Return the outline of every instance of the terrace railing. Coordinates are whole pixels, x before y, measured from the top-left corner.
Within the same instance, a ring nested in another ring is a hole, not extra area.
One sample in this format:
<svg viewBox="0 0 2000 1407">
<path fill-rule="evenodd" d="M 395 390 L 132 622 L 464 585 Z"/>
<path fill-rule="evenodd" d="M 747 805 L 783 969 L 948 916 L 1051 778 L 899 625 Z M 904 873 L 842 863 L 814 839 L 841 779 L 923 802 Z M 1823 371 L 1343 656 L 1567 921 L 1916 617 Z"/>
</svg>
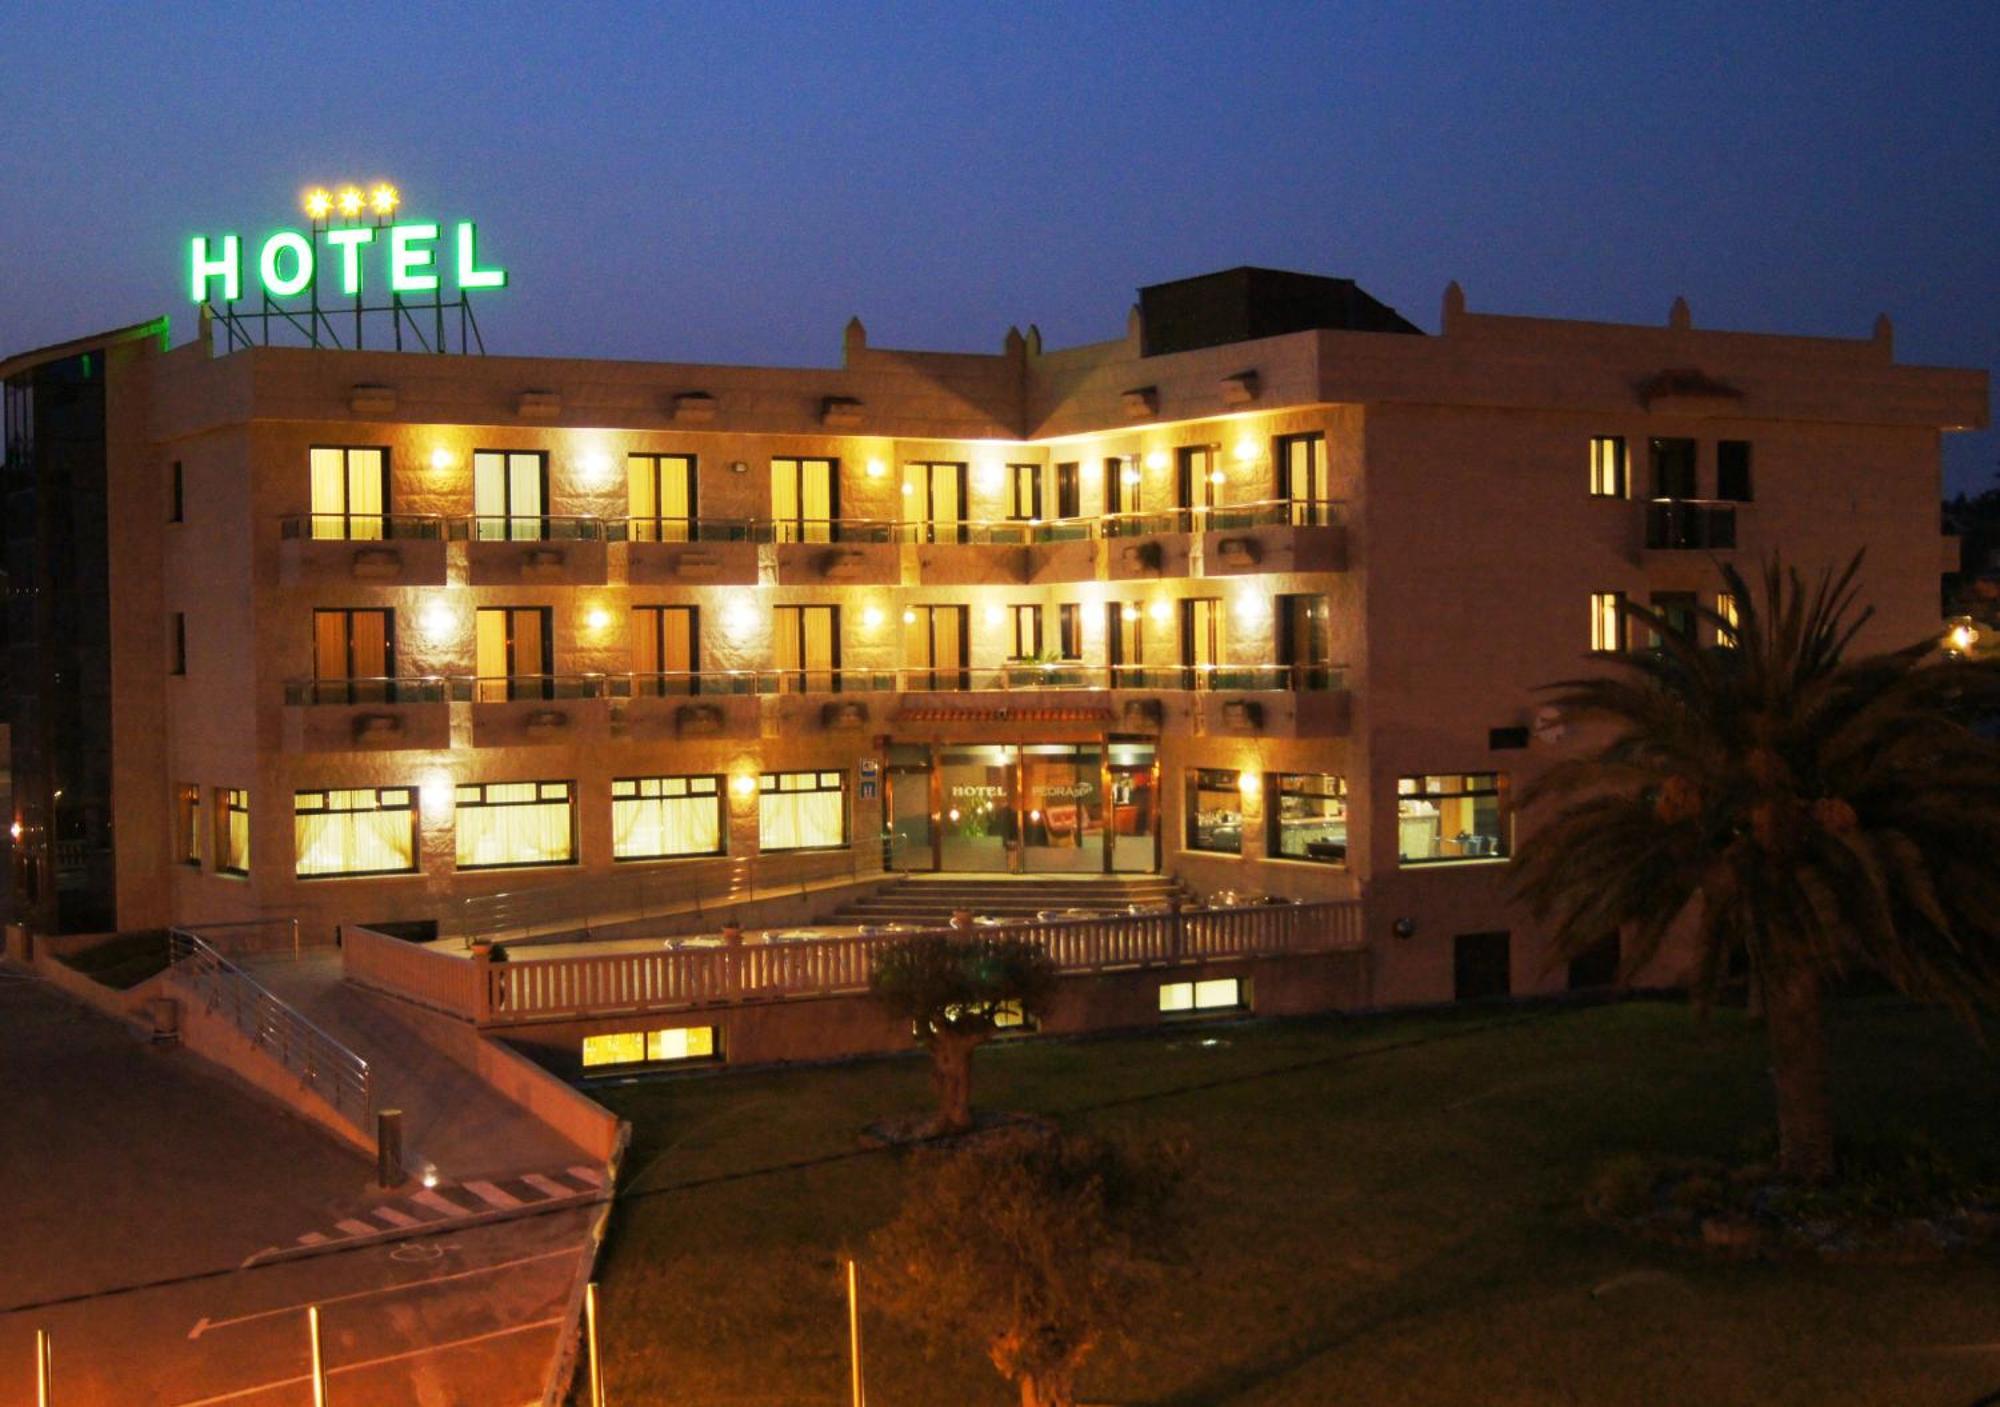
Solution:
<svg viewBox="0 0 2000 1407">
<path fill-rule="evenodd" d="M 346 513 L 310 513 L 284 516 L 281 520 L 281 537 L 286 540 L 367 541 L 441 540 L 445 535 L 446 519 L 435 515 Z"/>
<path fill-rule="evenodd" d="M 371 1134 L 372 1082 L 368 1062 L 311 1023 L 197 934 L 184 929 L 169 929 L 169 977 L 190 991 L 210 1013 L 224 1017 L 260 1051 L 318 1095 L 356 1129 Z"/>
</svg>

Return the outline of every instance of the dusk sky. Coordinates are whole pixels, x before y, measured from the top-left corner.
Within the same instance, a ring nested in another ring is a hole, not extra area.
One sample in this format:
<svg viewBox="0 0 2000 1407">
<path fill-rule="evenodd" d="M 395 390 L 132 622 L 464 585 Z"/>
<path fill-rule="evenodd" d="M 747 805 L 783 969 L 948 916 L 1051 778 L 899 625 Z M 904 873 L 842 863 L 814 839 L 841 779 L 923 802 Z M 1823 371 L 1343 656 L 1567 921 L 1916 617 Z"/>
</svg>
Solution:
<svg viewBox="0 0 2000 1407">
<path fill-rule="evenodd" d="M 180 338 L 194 325 L 182 280 L 186 236 L 293 225 L 307 184 L 394 180 L 412 216 L 479 220 L 483 255 L 508 267 L 514 285 L 480 305 L 491 351 L 810 365 L 837 362 L 842 323 L 858 312 L 877 345 L 996 351 L 1009 324 L 1039 324 L 1050 346 L 1117 336 L 1136 286 L 1247 262 L 1351 277 L 1431 331 L 1446 281 L 1460 280 L 1473 310 L 1654 323 L 1684 294 L 1697 325 L 1862 337 L 1881 310 L 1894 318 L 1899 360 L 1988 368 L 2000 363 L 2000 3 L 1703 3 L 954 6 L 552 5 L 135 6 L 100 10 L 6 0 L 0 7 L 0 356 L 170 311 Z M 2000 444 L 1991 431 L 1947 441 L 1948 488 L 1991 486 Z"/>
</svg>

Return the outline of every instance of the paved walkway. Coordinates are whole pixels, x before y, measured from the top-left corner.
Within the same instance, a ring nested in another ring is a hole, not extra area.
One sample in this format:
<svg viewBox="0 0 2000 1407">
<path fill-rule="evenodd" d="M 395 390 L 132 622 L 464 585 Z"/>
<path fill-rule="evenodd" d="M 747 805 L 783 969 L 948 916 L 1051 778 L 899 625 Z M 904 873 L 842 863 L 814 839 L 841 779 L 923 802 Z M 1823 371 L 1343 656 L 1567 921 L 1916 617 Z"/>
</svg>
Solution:
<svg viewBox="0 0 2000 1407">
<path fill-rule="evenodd" d="M 419 1033 L 428 1026 L 452 1025 L 452 1019 L 344 983 L 337 949 L 309 950 L 296 960 L 286 955 L 263 955 L 242 960 L 256 979 L 318 1027 L 369 1062 L 376 1108 L 403 1110 L 405 1164 L 414 1175 L 430 1170 L 439 1180 L 459 1183 L 561 1169 L 592 1162 L 582 1150 L 491 1087 Z"/>
</svg>

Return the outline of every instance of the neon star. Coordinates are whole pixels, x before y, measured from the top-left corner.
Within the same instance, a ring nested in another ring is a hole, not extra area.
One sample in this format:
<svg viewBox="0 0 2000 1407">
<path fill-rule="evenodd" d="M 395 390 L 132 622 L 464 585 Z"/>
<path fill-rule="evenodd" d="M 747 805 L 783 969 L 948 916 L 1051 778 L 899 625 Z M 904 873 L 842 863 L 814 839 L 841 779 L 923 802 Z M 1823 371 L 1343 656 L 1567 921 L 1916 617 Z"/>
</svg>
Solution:
<svg viewBox="0 0 2000 1407">
<path fill-rule="evenodd" d="M 304 197 L 304 210 L 312 219 L 319 220 L 327 217 L 332 207 L 332 197 L 324 188 L 315 188 Z"/>
<path fill-rule="evenodd" d="M 376 186 L 370 195 L 370 203 L 374 213 L 379 216 L 389 216 L 400 202 L 399 194 L 393 186 L 383 183 Z"/>
<path fill-rule="evenodd" d="M 338 198 L 339 210 L 343 217 L 351 218 L 361 215 L 365 199 L 359 189 L 352 187 L 342 188 Z"/>
</svg>

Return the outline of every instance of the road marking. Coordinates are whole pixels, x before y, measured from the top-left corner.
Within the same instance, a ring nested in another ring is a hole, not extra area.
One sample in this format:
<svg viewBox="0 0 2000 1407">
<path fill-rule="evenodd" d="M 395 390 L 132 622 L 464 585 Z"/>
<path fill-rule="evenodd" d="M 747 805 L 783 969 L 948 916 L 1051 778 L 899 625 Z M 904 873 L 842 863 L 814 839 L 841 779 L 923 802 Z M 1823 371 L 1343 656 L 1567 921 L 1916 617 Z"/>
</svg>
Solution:
<svg viewBox="0 0 2000 1407">
<path fill-rule="evenodd" d="M 593 1188 L 601 1188 L 604 1184 L 604 1175 L 597 1169 L 585 1166 L 572 1166 L 565 1170 L 567 1174 Z"/>
<path fill-rule="evenodd" d="M 506 1192 L 491 1182 L 485 1181 L 467 1181 L 461 1186 L 495 1208 L 506 1209 L 522 1206 L 521 1200 Z"/>
<path fill-rule="evenodd" d="M 521 1174 L 520 1180 L 549 1197 L 567 1197 L 577 1195 L 577 1190 L 550 1177 L 536 1173 Z"/>
<path fill-rule="evenodd" d="M 375 1210 L 374 1215 L 388 1225 L 399 1228 L 407 1228 L 422 1224 L 419 1220 L 393 1208 L 383 1207 Z"/>
<path fill-rule="evenodd" d="M 212 1331 L 268 1318 L 298 1314 L 311 1304 L 323 1306 L 438 1285 L 537 1263 L 542 1261 L 581 1254 L 583 1248 L 572 1246 L 566 1248 L 432 1277 L 365 1289 L 222 1319 L 202 1318 L 188 1336 L 191 1340 Z"/>
<path fill-rule="evenodd" d="M 338 1365 L 325 1370 L 329 1379 L 361 1370 L 487 1342 L 523 1333 L 560 1327 L 565 1321 L 559 1316 L 452 1341 L 429 1345 L 371 1359 Z M 275 1380 L 226 1393 L 179 1403 L 174 1407 L 209 1407 L 311 1382 L 311 1374 L 303 1374 L 280 1380 Z"/>
<path fill-rule="evenodd" d="M 335 1223 L 337 1229 L 351 1236 L 365 1236 L 377 1234 L 378 1228 L 368 1223 L 353 1219 L 343 1219 Z"/>
<path fill-rule="evenodd" d="M 471 1215 L 471 1209 L 453 1202 L 434 1189 L 426 1189 L 411 1197 L 409 1201 L 438 1212 L 449 1218 L 456 1218 Z"/>
</svg>

